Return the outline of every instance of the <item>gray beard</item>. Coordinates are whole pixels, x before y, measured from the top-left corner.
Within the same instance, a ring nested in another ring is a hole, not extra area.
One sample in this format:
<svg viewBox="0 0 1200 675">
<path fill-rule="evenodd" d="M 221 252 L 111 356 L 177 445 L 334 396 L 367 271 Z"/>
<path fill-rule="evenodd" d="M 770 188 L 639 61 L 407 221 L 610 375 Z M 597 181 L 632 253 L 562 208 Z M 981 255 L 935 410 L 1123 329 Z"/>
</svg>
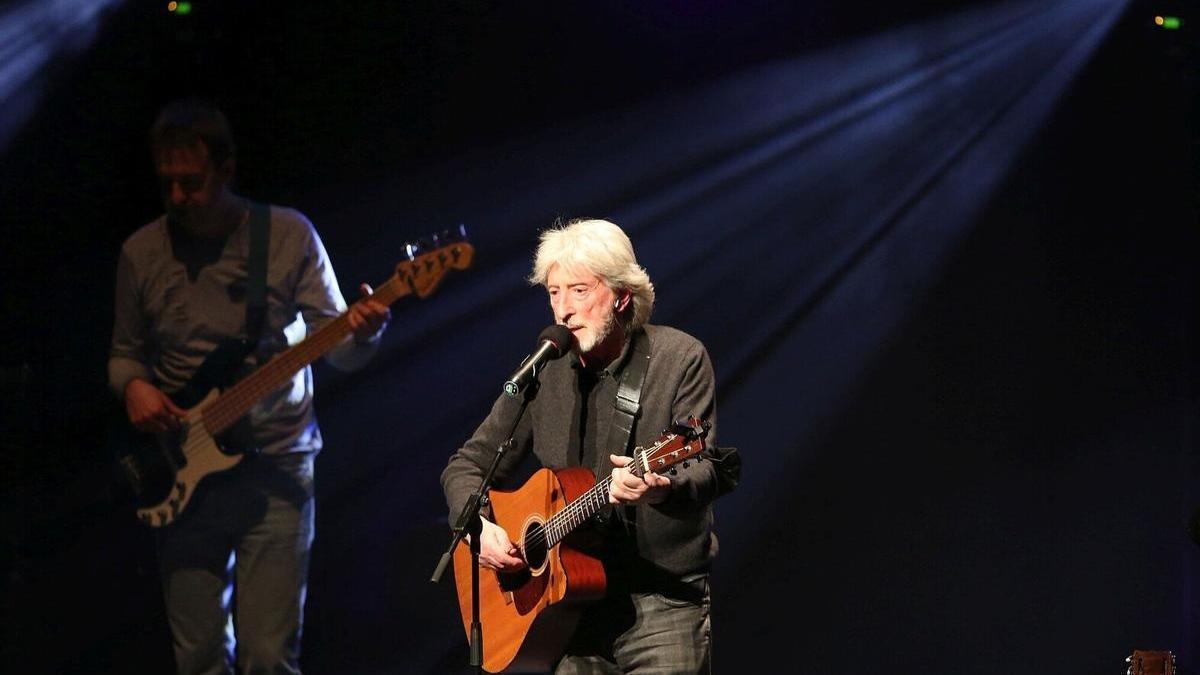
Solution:
<svg viewBox="0 0 1200 675">
<path fill-rule="evenodd" d="M 616 325 L 616 313 L 610 308 L 607 313 L 603 322 L 598 331 L 593 331 L 592 336 L 588 344 L 580 343 L 579 347 L 580 353 L 585 355 L 590 352 L 598 345 L 604 342 L 612 333 Z"/>
</svg>

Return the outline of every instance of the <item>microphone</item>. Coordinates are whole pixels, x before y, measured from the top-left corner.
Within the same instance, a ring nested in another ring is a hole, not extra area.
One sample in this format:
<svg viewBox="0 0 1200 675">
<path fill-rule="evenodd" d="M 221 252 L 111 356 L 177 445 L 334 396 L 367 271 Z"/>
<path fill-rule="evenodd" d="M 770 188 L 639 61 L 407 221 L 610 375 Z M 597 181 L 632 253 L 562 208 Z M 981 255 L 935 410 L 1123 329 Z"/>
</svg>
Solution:
<svg viewBox="0 0 1200 675">
<path fill-rule="evenodd" d="M 529 384 L 536 380 L 539 371 L 545 363 L 563 356 L 569 348 L 573 337 L 570 330 L 564 326 L 555 324 L 547 327 L 539 335 L 537 339 L 538 348 L 522 362 L 520 366 L 504 384 L 504 392 L 511 397 L 515 397 L 527 388 Z"/>
</svg>

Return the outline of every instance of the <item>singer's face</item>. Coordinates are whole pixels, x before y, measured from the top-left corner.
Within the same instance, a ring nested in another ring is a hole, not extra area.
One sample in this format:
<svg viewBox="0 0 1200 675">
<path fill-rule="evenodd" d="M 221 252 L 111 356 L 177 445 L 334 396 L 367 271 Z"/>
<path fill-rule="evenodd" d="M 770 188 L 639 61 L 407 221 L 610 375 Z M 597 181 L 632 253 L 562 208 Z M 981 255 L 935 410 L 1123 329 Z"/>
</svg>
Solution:
<svg viewBox="0 0 1200 675">
<path fill-rule="evenodd" d="M 547 273 L 546 286 L 555 320 L 570 329 L 574 337 L 574 347 L 578 353 L 587 356 L 599 346 L 604 350 L 620 331 L 614 331 L 616 324 L 616 311 L 614 305 L 618 297 L 598 276 L 582 269 L 567 270 L 562 265 L 554 264 Z"/>
</svg>

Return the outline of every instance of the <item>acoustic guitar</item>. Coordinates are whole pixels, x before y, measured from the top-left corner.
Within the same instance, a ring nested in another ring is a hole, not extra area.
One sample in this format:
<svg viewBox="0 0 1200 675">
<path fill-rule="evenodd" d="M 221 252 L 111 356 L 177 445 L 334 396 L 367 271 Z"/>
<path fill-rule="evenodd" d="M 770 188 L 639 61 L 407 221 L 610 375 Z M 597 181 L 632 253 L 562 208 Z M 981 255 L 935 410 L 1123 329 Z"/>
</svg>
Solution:
<svg viewBox="0 0 1200 675">
<path fill-rule="evenodd" d="M 171 395 L 176 404 L 188 410 L 177 432 L 155 436 L 132 429 L 125 420 L 122 438 L 110 442 L 120 445 L 116 452 L 123 477 L 132 489 L 138 519 L 152 527 L 162 527 L 176 520 L 186 508 L 199 482 L 207 476 L 232 468 L 241 461 L 244 452 L 224 449 L 215 437 L 232 427 L 259 401 L 291 380 L 295 373 L 330 351 L 352 333 L 346 312 L 332 320 L 304 340 L 282 352 L 243 379 L 224 390 L 212 387 L 227 379 L 226 374 L 241 364 L 251 346 L 230 341 L 211 353 L 182 390 Z M 378 287 L 371 297 L 386 306 L 409 294 L 424 298 L 434 292 L 448 271 L 470 267 L 475 250 L 467 240 L 464 227 L 407 244 L 408 259 L 398 264 L 392 277 Z"/>
<path fill-rule="evenodd" d="M 507 573 L 481 568 L 479 583 L 480 622 L 483 636 L 483 668 L 489 672 L 547 670 L 557 661 L 575 627 L 583 604 L 604 596 L 607 581 L 601 560 L 573 546 L 569 536 L 608 505 L 611 474 L 597 483 L 589 468 L 573 467 L 559 470 L 539 469 L 518 490 L 507 492 L 494 490 L 489 494 L 495 523 L 504 529 L 520 551 L 528 566 L 519 572 Z M 636 476 L 650 472 L 661 473 L 692 460 L 700 461 L 710 423 L 691 416 L 668 430 L 649 448 L 635 448 L 629 468 Z M 472 596 L 471 582 L 472 558 L 466 541 L 456 547 L 453 558 L 457 593 L 465 629 L 470 640 Z"/>
</svg>

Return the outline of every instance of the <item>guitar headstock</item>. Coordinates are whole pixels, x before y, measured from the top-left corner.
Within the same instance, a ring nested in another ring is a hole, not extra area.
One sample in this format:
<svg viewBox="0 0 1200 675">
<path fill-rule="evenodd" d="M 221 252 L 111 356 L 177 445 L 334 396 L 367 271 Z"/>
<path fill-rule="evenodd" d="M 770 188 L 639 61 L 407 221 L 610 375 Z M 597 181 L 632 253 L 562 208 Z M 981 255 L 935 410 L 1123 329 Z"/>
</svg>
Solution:
<svg viewBox="0 0 1200 675">
<path fill-rule="evenodd" d="M 1168 651 L 1134 650 L 1131 656 L 1127 657 L 1126 661 L 1129 665 L 1127 669 L 1127 675 L 1176 675 L 1175 658 L 1172 652 Z"/>
<path fill-rule="evenodd" d="M 712 424 L 693 415 L 685 419 L 676 421 L 650 448 L 644 449 L 639 448 L 634 451 L 635 464 L 642 471 L 649 471 L 660 473 L 694 457 L 698 459 L 700 454 L 706 447 L 705 440 Z"/>
<path fill-rule="evenodd" d="M 454 269 L 461 270 L 469 268 L 473 260 L 474 249 L 467 239 L 465 226 L 460 225 L 455 229 L 445 230 L 406 244 L 406 252 L 409 260 L 399 263 L 394 274 L 418 297 L 425 298 L 434 292 L 447 272 Z"/>
</svg>

